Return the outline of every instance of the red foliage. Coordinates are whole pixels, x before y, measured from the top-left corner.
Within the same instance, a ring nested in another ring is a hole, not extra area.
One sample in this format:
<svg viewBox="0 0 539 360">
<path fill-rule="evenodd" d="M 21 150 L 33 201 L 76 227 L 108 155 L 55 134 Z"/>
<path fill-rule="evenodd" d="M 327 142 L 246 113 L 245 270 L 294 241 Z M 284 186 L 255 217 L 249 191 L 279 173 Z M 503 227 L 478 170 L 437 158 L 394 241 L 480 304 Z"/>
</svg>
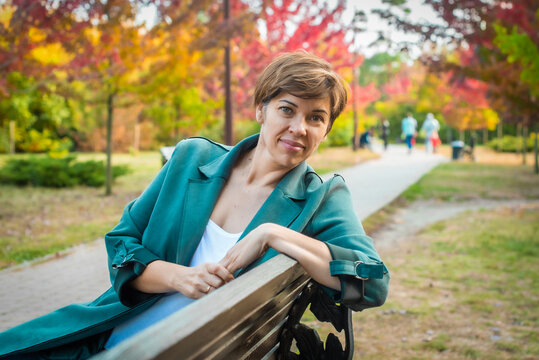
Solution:
<svg viewBox="0 0 539 360">
<path fill-rule="evenodd" d="M 383 92 L 392 97 L 399 95 L 405 94 L 409 92 L 412 84 L 411 80 L 407 74 L 398 74 L 390 80 L 387 84 L 383 85 Z"/>
<path fill-rule="evenodd" d="M 252 117 L 251 93 L 257 77 L 272 59 L 281 53 L 301 50 L 305 50 L 321 57 L 331 63 L 336 70 L 359 66 L 364 58 L 358 56 L 355 60 L 348 49 L 351 44 L 350 40 L 344 39 L 348 28 L 339 25 L 344 8 L 344 2 L 339 2 L 333 10 L 325 2 L 322 6 L 318 1 L 284 0 L 280 2 L 264 1 L 258 17 L 263 23 L 262 34 L 243 34 L 233 40 L 239 49 L 239 61 L 243 63 L 237 65 L 243 69 L 237 74 L 235 80 L 238 86 L 234 89 L 242 117 Z"/>
<path fill-rule="evenodd" d="M 381 95 L 381 93 L 377 88 L 374 82 L 373 82 L 363 87 L 356 85 L 357 92 L 356 90 L 354 95 L 356 103 L 359 109 L 364 109 L 373 102 L 379 99 Z"/>
<path fill-rule="evenodd" d="M 79 36 L 82 29 L 89 25 L 88 21 L 77 19 L 73 16 L 74 11 L 86 2 L 82 0 L 51 0 L 43 1 L 21 0 L 14 0 L 10 3 L 15 9 L 12 15 L 8 26 L 0 25 L 0 37 L 8 46 L 0 46 L 0 78 L 5 79 L 8 73 L 15 71 L 21 72 L 28 76 L 47 76 L 56 66 L 41 64 L 29 55 L 32 50 L 39 46 L 60 42 L 69 43 Z M 43 36 L 39 39 L 30 39 L 30 29 L 38 29 Z M 5 81 L 0 81 L 0 91 L 5 91 Z M 2 7 L 9 6 L 4 3 Z"/>
</svg>

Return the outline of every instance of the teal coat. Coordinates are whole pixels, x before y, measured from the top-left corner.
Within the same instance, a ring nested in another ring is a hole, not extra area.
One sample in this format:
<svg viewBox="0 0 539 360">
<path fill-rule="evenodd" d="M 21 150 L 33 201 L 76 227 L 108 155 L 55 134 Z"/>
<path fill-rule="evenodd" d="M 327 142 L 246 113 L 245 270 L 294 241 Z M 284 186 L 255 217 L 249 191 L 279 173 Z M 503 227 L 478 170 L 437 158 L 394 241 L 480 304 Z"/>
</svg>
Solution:
<svg viewBox="0 0 539 360">
<path fill-rule="evenodd" d="M 187 139 L 179 143 L 170 159 L 140 197 L 128 204 L 119 223 L 105 238 L 112 287 L 94 301 L 87 303 L 70 305 L 6 331 L 0 334 L 0 356 L 8 354 L 13 355 L 55 348 L 55 354 L 60 353 L 69 358 L 86 358 L 104 345 L 111 329 L 127 319 L 145 310 L 159 299 L 161 295 L 141 293 L 126 284 L 141 274 L 147 264 L 158 259 L 185 265 L 189 263 L 198 245 L 218 197 L 238 156 L 257 144 L 259 135 L 253 135 L 231 148 L 202 138 Z M 346 304 L 355 310 L 382 305 L 386 298 L 389 275 L 373 246 L 371 239 L 367 237 L 354 212 L 349 192 L 342 178 L 337 175 L 324 183 L 308 165 L 302 163 L 285 175 L 246 228 L 239 241 L 248 233 L 259 225 L 268 222 L 279 224 L 325 242 L 329 248 L 334 260 L 330 264 L 331 273 L 341 278 L 342 292 L 326 289 L 335 300 Z M 276 255 L 276 251 L 271 249 L 247 268 L 239 271 L 238 275 Z M 360 292 L 364 284 L 364 297 Z"/>
</svg>

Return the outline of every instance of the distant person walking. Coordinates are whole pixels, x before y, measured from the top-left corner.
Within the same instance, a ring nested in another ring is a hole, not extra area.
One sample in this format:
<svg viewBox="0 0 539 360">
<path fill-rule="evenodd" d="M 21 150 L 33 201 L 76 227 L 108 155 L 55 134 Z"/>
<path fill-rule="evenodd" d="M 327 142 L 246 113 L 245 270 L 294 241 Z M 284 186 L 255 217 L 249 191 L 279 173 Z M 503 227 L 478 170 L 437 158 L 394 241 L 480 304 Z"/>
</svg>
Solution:
<svg viewBox="0 0 539 360">
<path fill-rule="evenodd" d="M 408 148 L 408 153 L 410 154 L 412 150 L 413 144 L 415 142 L 415 138 L 417 131 L 417 120 L 413 117 L 411 113 L 407 113 L 407 115 L 402 121 L 402 133 L 405 139 L 405 142 Z"/>
<path fill-rule="evenodd" d="M 362 148 L 367 148 L 372 151 L 372 137 L 374 133 L 374 129 L 372 128 L 371 128 L 366 131 L 360 136 L 360 143 L 359 147 Z"/>
<path fill-rule="evenodd" d="M 440 126 L 438 120 L 435 119 L 432 113 L 428 113 L 426 118 L 422 125 L 422 129 L 426 134 L 425 145 L 427 153 L 431 153 L 435 149 L 435 145 L 433 140 L 439 139 L 438 135 L 438 131 Z"/>
<path fill-rule="evenodd" d="M 382 122 L 381 127 L 381 135 L 383 142 L 384 146 L 384 150 L 387 150 L 388 142 L 388 137 L 390 130 L 389 131 L 390 124 L 388 120 L 386 119 L 385 118 Z"/>
</svg>

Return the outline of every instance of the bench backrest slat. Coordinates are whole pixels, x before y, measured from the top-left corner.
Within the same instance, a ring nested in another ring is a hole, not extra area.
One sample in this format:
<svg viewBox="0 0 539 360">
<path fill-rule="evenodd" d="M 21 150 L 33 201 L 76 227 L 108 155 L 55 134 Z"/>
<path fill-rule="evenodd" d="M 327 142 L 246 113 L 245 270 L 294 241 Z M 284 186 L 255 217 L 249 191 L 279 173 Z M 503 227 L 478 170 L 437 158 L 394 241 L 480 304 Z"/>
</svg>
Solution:
<svg viewBox="0 0 539 360">
<path fill-rule="evenodd" d="M 309 280 L 303 269 L 295 260 L 283 255 L 278 255 L 235 280 L 120 344 L 115 348 L 97 355 L 94 359 L 102 360 L 115 359 L 130 359 L 134 360 L 153 359 L 259 359 L 273 356 L 280 329 L 286 319 L 288 311 L 297 295 Z"/>
</svg>

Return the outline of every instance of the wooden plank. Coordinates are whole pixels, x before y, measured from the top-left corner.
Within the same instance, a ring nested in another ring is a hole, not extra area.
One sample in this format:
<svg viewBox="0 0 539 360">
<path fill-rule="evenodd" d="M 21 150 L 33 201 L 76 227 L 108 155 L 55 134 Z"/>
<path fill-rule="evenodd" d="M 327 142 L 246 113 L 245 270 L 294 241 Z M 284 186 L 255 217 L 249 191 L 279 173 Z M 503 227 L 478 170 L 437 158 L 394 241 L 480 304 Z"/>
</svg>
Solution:
<svg viewBox="0 0 539 360">
<path fill-rule="evenodd" d="M 280 293 L 270 300 L 267 305 L 256 311 L 255 316 L 247 316 L 243 319 L 238 319 L 236 326 L 226 333 L 222 334 L 221 339 L 216 339 L 210 347 L 205 349 L 197 354 L 197 358 L 218 360 L 223 359 L 239 359 L 252 348 L 261 346 L 260 342 L 267 334 L 273 331 L 277 327 L 278 332 L 281 326 L 297 296 L 308 282 L 311 279 L 305 275 L 297 279 Z M 273 343 L 268 349 L 272 347 Z"/>
<path fill-rule="evenodd" d="M 294 260 L 284 255 L 280 254 L 223 287 L 195 302 L 160 322 L 141 332 L 110 350 L 96 355 L 94 359 L 99 360 L 122 359 L 142 360 L 151 359 L 192 359 L 192 354 L 211 345 L 213 339 L 218 338 L 230 328 L 231 324 L 251 313 L 256 312 L 284 288 L 299 277 L 305 274 L 301 266 Z"/>
<path fill-rule="evenodd" d="M 279 337 L 281 330 L 285 323 L 288 319 L 288 315 L 282 319 L 281 323 L 277 326 L 273 328 L 254 346 L 247 351 L 240 359 L 243 360 L 257 360 L 263 358 L 266 354 L 271 353 L 279 342 Z M 285 313 L 286 315 L 289 313 Z"/>
<path fill-rule="evenodd" d="M 271 324 L 272 319 L 280 314 L 279 310 L 283 307 L 293 302 L 300 289 L 296 289 L 298 286 L 297 279 L 294 283 L 266 302 L 260 304 L 260 307 L 253 310 L 249 313 L 245 313 L 242 318 L 231 319 L 228 329 L 221 333 L 219 336 L 208 341 L 208 345 L 195 351 L 191 357 L 195 359 L 210 359 L 215 360 L 232 358 L 228 354 L 236 348 L 246 343 L 250 342 L 249 337 L 257 331 L 267 323 L 270 322 L 269 326 L 275 326 L 279 323 L 279 319 L 274 320 L 273 324 Z M 221 323 L 223 320 L 217 318 L 213 321 Z M 238 310 L 241 311 L 241 303 Z M 285 312 L 282 317 L 286 316 Z M 212 324 L 207 325 L 212 326 Z"/>
<path fill-rule="evenodd" d="M 279 344 L 276 344 L 269 352 L 264 355 L 260 360 L 276 360 L 277 358 L 279 346 Z"/>
</svg>

